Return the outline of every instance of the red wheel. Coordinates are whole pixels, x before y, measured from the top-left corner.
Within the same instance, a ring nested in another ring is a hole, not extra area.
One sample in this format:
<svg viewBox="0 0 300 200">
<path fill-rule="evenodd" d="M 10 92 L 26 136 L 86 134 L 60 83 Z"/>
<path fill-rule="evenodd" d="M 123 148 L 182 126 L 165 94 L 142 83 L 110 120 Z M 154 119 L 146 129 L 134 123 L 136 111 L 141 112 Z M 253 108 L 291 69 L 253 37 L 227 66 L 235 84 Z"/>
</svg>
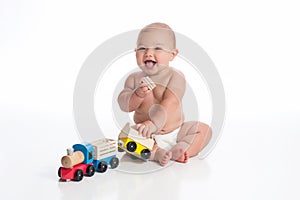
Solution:
<svg viewBox="0 0 300 200">
<path fill-rule="evenodd" d="M 83 175 L 84 175 L 83 171 L 79 169 L 78 171 L 77 169 L 74 175 L 74 179 L 72 180 L 77 181 L 81 181 L 83 179 Z"/>
<path fill-rule="evenodd" d="M 61 166 L 58 170 L 58 175 L 61 179 Z"/>
<path fill-rule="evenodd" d="M 95 167 L 92 165 L 91 165 L 87 167 L 86 172 L 86 176 L 89 176 L 90 177 L 94 175 L 95 173 Z"/>
</svg>

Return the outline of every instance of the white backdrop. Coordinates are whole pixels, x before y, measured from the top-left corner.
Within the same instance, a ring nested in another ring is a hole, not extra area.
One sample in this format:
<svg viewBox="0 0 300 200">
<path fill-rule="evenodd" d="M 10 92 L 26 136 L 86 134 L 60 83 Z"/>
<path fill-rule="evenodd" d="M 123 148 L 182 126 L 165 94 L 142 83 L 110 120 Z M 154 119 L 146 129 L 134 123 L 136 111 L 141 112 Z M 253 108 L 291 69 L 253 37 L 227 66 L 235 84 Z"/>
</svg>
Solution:
<svg viewBox="0 0 300 200">
<path fill-rule="evenodd" d="M 56 173 L 60 159 L 67 147 L 79 141 L 72 115 L 73 91 L 76 78 L 81 66 L 89 54 L 104 41 L 120 33 L 134 29 L 138 29 L 150 23 L 158 21 L 167 23 L 177 32 L 182 33 L 196 42 L 206 51 L 216 65 L 224 84 L 226 97 L 226 120 L 221 139 L 213 152 L 199 168 L 205 171 L 208 164 L 209 177 L 202 173 L 194 175 L 200 179 L 183 178 L 185 183 L 175 189 L 179 191 L 178 199 L 187 195 L 195 196 L 198 192 L 194 183 L 199 185 L 203 199 L 300 199 L 298 190 L 300 175 L 299 145 L 300 115 L 299 74 L 300 18 L 298 1 L 287 0 L 283 1 L 254 0 L 250 1 L 160 1 L 154 0 L 150 2 L 136 1 L 61 1 L 16 0 L 8 1 L 0 0 L 0 130 L 2 143 L 0 147 L 2 158 L 0 170 L 1 184 L 0 195 L 5 199 L 31 199 L 42 194 L 47 199 L 74 199 L 83 197 L 76 193 L 72 196 L 72 191 L 81 189 L 79 184 L 60 185 Z M 119 199 L 119 195 L 108 195 L 107 198 Z M 117 173 L 111 176 L 122 178 L 126 175 Z M 91 198 L 98 199 L 102 194 L 95 193 Z M 132 184 L 140 184 L 136 177 Z M 162 183 L 173 185 L 172 180 Z M 180 165 L 180 172 L 186 173 Z M 120 189 L 111 192 L 125 192 Z M 81 188 L 88 190 L 85 184 Z"/>
</svg>

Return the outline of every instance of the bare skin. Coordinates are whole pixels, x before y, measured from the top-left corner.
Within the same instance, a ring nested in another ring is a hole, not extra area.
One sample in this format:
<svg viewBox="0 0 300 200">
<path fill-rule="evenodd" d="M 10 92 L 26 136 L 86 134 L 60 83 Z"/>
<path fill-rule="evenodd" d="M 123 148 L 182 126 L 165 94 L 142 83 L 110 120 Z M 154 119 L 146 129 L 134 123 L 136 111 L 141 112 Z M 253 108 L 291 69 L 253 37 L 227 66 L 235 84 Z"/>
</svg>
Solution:
<svg viewBox="0 0 300 200">
<path fill-rule="evenodd" d="M 177 144 L 168 151 L 161 148 L 156 145 L 152 150 L 150 160 L 154 160 L 158 162 L 163 166 L 167 164 L 171 159 L 179 162 L 186 163 L 190 157 L 197 155 L 208 143 L 211 137 L 211 128 L 206 124 L 199 122 L 184 122 L 182 107 L 181 103 L 185 90 L 186 81 L 183 74 L 179 71 L 169 66 L 169 62 L 173 60 L 177 55 L 178 51 L 173 44 L 175 43 L 170 36 L 171 29 L 167 26 L 163 24 L 155 24 L 145 27 L 146 31 L 140 33 L 137 44 L 136 55 L 137 63 L 142 71 L 131 74 L 126 80 L 125 85 L 118 98 L 118 102 L 122 110 L 126 112 L 130 112 L 134 111 L 134 121 L 136 124 L 136 128 L 144 137 L 150 137 L 154 134 L 167 134 L 180 127 L 177 139 Z M 142 78 L 148 75 L 157 86 L 153 90 L 149 90 L 146 84 L 141 82 Z"/>
</svg>

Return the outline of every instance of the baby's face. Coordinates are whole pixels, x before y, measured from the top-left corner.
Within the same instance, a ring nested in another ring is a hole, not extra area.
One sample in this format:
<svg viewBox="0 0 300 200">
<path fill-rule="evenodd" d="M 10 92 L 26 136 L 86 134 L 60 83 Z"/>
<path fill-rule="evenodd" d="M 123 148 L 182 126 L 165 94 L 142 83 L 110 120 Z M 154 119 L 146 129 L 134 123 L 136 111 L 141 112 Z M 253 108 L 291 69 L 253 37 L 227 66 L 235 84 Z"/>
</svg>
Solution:
<svg viewBox="0 0 300 200">
<path fill-rule="evenodd" d="M 165 68 L 169 66 L 169 62 L 172 61 L 177 54 L 177 50 L 174 47 L 174 41 L 170 36 L 169 29 L 153 28 L 148 28 L 145 32 L 140 33 L 138 41 L 137 40 L 136 57 L 137 63 L 142 70 L 144 72 L 148 75 L 154 75 L 158 73 Z"/>
</svg>

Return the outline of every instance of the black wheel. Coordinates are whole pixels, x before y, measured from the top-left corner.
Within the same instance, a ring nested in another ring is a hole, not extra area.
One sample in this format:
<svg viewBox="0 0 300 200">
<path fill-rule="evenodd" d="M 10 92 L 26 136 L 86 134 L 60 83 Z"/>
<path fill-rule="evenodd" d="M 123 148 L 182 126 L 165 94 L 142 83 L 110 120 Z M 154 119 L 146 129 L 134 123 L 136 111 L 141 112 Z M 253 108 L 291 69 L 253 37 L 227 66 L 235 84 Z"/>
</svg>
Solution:
<svg viewBox="0 0 300 200">
<path fill-rule="evenodd" d="M 90 177 L 94 175 L 95 173 L 95 167 L 92 165 L 88 166 L 88 168 L 86 170 L 86 176 L 89 176 Z"/>
<path fill-rule="evenodd" d="M 119 159 L 116 157 L 112 158 L 110 161 L 110 165 L 112 169 L 116 168 L 119 164 Z"/>
<path fill-rule="evenodd" d="M 97 170 L 98 172 L 103 173 L 107 170 L 107 163 L 105 161 L 101 161 L 98 166 Z"/>
<path fill-rule="evenodd" d="M 74 175 L 74 179 L 72 180 L 76 181 L 80 181 L 84 178 L 83 177 L 84 174 L 82 170 L 76 170 L 76 171 Z"/>
<path fill-rule="evenodd" d="M 127 143 L 127 150 L 130 152 L 134 152 L 136 150 L 137 146 L 135 142 L 131 142 Z"/>
<path fill-rule="evenodd" d="M 141 152 L 141 157 L 145 159 L 149 159 L 151 155 L 151 151 L 150 153 L 149 149 L 143 149 Z"/>
<path fill-rule="evenodd" d="M 58 175 L 61 179 L 61 166 L 58 170 Z"/>
</svg>

